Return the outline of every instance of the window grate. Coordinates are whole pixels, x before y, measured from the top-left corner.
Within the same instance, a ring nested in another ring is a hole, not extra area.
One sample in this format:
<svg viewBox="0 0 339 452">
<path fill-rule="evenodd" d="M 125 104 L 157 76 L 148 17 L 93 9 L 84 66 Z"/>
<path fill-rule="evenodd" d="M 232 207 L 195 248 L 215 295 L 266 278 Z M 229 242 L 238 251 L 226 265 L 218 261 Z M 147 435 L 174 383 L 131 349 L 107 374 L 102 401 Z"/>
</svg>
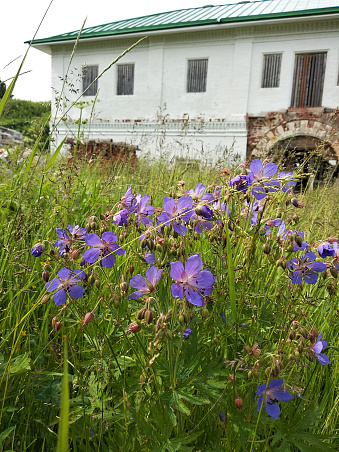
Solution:
<svg viewBox="0 0 339 452">
<path fill-rule="evenodd" d="M 208 59 L 201 59 L 199 60 L 188 60 L 187 84 L 187 93 L 207 92 L 206 91 L 207 77 L 207 73 Z"/>
<path fill-rule="evenodd" d="M 117 65 L 117 95 L 134 95 L 134 64 L 127 64 L 125 65 Z"/>
<path fill-rule="evenodd" d="M 322 103 L 322 98 L 327 54 L 324 51 L 323 53 L 297 54 L 295 58 L 294 78 L 291 101 L 291 108 L 301 108 L 320 107 Z"/>
<path fill-rule="evenodd" d="M 281 66 L 282 54 L 268 54 L 264 56 L 264 60 L 262 77 L 262 81 L 261 88 L 272 88 L 279 87 L 280 81 L 280 74 Z"/>
<path fill-rule="evenodd" d="M 95 66 L 84 66 L 82 69 L 82 82 L 83 96 L 95 96 L 97 93 L 98 87 L 98 83 L 97 79 L 92 85 L 92 83 L 98 76 L 98 67 L 97 65 Z"/>
</svg>

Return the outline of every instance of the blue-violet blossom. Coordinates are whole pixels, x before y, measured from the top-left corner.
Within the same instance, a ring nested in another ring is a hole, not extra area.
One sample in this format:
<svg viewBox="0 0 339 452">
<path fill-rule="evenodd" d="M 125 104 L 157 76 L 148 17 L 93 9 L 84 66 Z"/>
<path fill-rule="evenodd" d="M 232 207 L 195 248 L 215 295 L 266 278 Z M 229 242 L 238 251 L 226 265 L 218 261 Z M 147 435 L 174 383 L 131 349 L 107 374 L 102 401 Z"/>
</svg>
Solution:
<svg viewBox="0 0 339 452">
<path fill-rule="evenodd" d="M 112 231 L 103 232 L 102 239 L 95 233 L 90 233 L 86 235 L 85 240 L 86 245 L 93 247 L 85 251 L 84 256 L 84 260 L 88 263 L 95 263 L 101 255 L 102 257 L 101 263 L 103 267 L 108 268 L 112 268 L 115 263 L 115 258 L 113 252 L 119 255 L 123 255 L 126 251 L 119 246 L 119 245 L 115 243 L 117 239 L 116 235 Z"/>
<path fill-rule="evenodd" d="M 267 414 L 277 420 L 279 416 L 280 412 L 280 408 L 276 401 L 284 402 L 288 402 L 294 398 L 289 392 L 281 388 L 283 384 L 283 379 L 278 379 L 276 380 L 271 380 L 268 385 L 266 390 L 266 384 L 258 385 L 257 388 L 257 396 L 259 396 L 257 407 L 257 412 L 259 412 L 264 400 L 265 408 Z"/>
<path fill-rule="evenodd" d="M 162 269 L 158 271 L 156 267 L 152 266 L 146 271 L 146 278 L 139 274 L 132 277 L 129 282 L 131 287 L 132 287 L 140 290 L 134 292 L 129 296 L 129 300 L 137 299 L 144 295 L 152 293 L 156 288 L 156 286 L 160 279 L 163 271 Z"/>
<path fill-rule="evenodd" d="M 323 340 L 321 340 L 323 334 L 319 334 L 319 336 L 314 344 L 311 345 L 310 351 L 315 357 L 319 362 L 321 365 L 331 364 L 331 363 L 327 355 L 321 353 L 327 346 L 327 342 Z"/>
<path fill-rule="evenodd" d="M 314 284 L 317 282 L 318 276 L 317 274 L 326 270 L 326 266 L 323 262 L 316 261 L 316 256 L 313 252 L 309 252 L 300 258 L 295 258 L 291 259 L 288 263 L 288 268 L 293 272 L 291 278 L 293 284 L 301 284 L 303 279 L 307 284 Z"/>
<path fill-rule="evenodd" d="M 84 292 L 84 288 L 76 283 L 78 283 L 85 279 L 86 275 L 81 269 L 74 270 L 63 267 L 58 273 L 58 277 L 46 283 L 45 287 L 48 292 L 52 292 L 56 290 L 53 300 L 54 298 L 55 305 L 61 305 L 65 303 L 67 299 L 67 292 L 71 298 L 77 299 L 83 296 Z"/>
</svg>

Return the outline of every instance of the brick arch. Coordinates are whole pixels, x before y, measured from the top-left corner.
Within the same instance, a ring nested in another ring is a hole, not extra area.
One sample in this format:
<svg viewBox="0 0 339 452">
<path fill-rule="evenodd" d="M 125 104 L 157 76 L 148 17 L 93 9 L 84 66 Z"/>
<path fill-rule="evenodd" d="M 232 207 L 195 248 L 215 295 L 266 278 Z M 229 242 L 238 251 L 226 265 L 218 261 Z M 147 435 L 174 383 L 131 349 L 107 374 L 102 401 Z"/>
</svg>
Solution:
<svg viewBox="0 0 339 452">
<path fill-rule="evenodd" d="M 261 158 L 270 154 L 274 146 L 280 142 L 298 136 L 305 136 L 315 138 L 322 142 L 330 145 L 339 161 L 339 141 L 338 130 L 330 125 L 315 120 L 303 119 L 300 120 L 295 120 L 282 123 L 271 129 L 260 139 L 252 153 L 252 157 Z"/>
</svg>

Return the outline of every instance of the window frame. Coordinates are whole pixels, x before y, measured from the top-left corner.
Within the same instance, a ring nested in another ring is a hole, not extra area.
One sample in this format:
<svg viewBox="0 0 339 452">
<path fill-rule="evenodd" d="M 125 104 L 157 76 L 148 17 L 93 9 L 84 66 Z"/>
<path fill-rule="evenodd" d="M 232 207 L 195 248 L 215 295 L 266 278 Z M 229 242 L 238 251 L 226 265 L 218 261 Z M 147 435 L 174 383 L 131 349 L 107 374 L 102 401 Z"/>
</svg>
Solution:
<svg viewBox="0 0 339 452">
<path fill-rule="evenodd" d="M 311 52 L 301 52 L 295 53 L 293 76 L 293 82 L 291 96 L 290 108 L 316 108 L 322 106 L 323 91 L 324 87 L 326 69 L 327 55 L 327 51 L 316 51 Z M 321 56 L 323 56 L 323 60 L 319 59 L 318 63 L 313 64 L 312 59 Z"/>
<path fill-rule="evenodd" d="M 191 59 L 191 58 L 187 60 L 187 68 L 186 89 L 186 93 L 190 94 L 195 93 L 205 93 L 207 90 L 208 63 L 208 58 L 201 58 Z M 199 71 L 204 74 L 202 80 L 198 80 Z M 199 67 L 199 63 L 203 63 L 205 63 L 203 68 L 203 64 Z"/>
<path fill-rule="evenodd" d="M 116 95 L 119 96 L 130 96 L 134 95 L 135 75 L 135 63 L 128 63 L 124 64 L 118 64 L 117 66 L 116 77 Z M 123 68 L 127 69 L 128 68 L 132 68 L 131 74 L 127 73 L 127 77 L 132 77 L 132 81 L 128 80 L 127 79 L 127 83 L 119 77 L 123 77 L 122 70 L 123 72 Z"/>
<path fill-rule="evenodd" d="M 98 80 L 94 81 L 97 78 L 99 74 L 99 65 L 93 65 L 86 65 L 82 66 L 82 95 L 88 97 L 94 97 L 97 95 L 98 89 Z M 91 80 L 86 80 L 86 76 L 85 72 L 89 69 L 91 70 L 91 76 L 88 78 Z M 93 82 L 92 86 L 90 86 L 91 84 Z M 89 85 L 90 87 L 88 90 Z M 94 70 L 94 75 L 93 73 Z"/>
<path fill-rule="evenodd" d="M 261 89 L 274 88 L 280 88 L 280 78 L 282 62 L 282 58 L 283 52 L 277 52 L 275 53 L 263 53 L 263 60 L 261 82 Z"/>
</svg>

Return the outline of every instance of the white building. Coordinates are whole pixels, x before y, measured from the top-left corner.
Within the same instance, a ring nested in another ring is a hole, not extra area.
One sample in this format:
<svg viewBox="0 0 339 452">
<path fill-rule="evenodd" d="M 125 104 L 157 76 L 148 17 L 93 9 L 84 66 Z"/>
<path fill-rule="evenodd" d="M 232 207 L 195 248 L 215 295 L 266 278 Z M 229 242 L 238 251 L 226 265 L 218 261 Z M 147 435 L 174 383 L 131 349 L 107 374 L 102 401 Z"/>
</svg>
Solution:
<svg viewBox="0 0 339 452">
<path fill-rule="evenodd" d="M 77 136 L 79 132 L 86 138 L 107 139 L 137 144 L 141 150 L 156 153 L 167 151 L 186 158 L 201 158 L 201 152 L 209 159 L 216 160 L 225 148 L 232 148 L 245 160 L 246 154 L 268 152 L 278 142 L 292 137 L 325 141 L 333 159 L 335 154 L 339 156 L 338 125 L 335 113 L 339 103 L 338 69 L 339 65 L 339 0 L 260 0 L 220 6 L 209 6 L 163 13 L 83 29 L 71 63 L 70 59 L 78 35 L 78 31 L 34 41 L 33 47 L 52 55 L 52 116 L 57 124 L 56 145 L 66 136 Z M 105 68 L 128 48 L 145 36 L 144 40 L 121 58 L 104 73 Z M 79 124 L 79 118 L 89 122 Z"/>
</svg>

